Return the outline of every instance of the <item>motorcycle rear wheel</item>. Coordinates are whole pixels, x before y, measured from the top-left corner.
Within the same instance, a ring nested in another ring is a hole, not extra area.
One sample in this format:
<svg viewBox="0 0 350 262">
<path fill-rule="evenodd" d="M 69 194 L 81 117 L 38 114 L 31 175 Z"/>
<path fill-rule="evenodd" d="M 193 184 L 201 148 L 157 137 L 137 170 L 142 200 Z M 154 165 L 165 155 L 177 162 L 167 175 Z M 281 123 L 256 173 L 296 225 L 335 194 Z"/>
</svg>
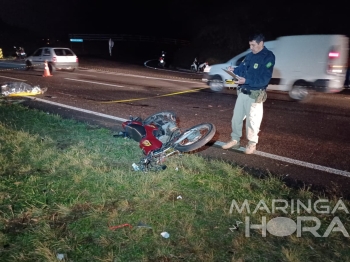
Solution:
<svg viewBox="0 0 350 262">
<path fill-rule="evenodd" d="M 192 127 L 184 132 L 177 140 L 174 147 L 177 150 L 181 152 L 188 152 L 196 150 L 200 148 L 206 144 L 212 139 L 216 132 L 216 128 L 213 124 L 209 123 L 203 123 Z"/>
<path fill-rule="evenodd" d="M 174 112 L 168 111 L 162 111 L 157 113 L 156 113 L 146 118 L 143 122 L 144 125 L 147 125 L 152 123 L 153 122 L 157 123 L 157 121 L 161 120 L 168 119 L 172 121 L 176 122 L 176 116 Z"/>
</svg>

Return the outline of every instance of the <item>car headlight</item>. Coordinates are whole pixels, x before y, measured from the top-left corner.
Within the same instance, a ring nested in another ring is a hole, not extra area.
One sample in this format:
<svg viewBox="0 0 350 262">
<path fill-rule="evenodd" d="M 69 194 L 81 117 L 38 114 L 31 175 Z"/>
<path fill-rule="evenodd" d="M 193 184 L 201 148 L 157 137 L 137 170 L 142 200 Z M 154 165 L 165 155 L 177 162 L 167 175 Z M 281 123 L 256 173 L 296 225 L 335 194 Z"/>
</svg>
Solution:
<svg viewBox="0 0 350 262">
<path fill-rule="evenodd" d="M 209 66 L 207 66 L 205 67 L 203 72 L 209 73 L 210 72 L 210 68 L 212 67 Z"/>
</svg>

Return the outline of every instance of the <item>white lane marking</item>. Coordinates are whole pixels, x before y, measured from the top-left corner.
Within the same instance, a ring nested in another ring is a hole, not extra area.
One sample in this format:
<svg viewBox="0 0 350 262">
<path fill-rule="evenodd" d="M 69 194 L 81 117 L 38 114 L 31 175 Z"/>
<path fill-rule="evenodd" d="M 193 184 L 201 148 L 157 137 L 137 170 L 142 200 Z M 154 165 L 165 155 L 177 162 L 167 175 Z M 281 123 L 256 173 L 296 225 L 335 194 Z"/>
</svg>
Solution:
<svg viewBox="0 0 350 262">
<path fill-rule="evenodd" d="M 109 86 L 120 87 L 125 87 L 123 86 L 111 84 L 109 84 L 98 82 L 90 81 L 75 79 L 68 78 L 64 78 L 64 79 L 74 81 L 83 82 L 96 84 Z"/>
<path fill-rule="evenodd" d="M 189 83 L 193 83 L 198 84 L 198 82 L 202 83 L 201 82 L 200 78 L 198 81 L 190 81 L 180 80 L 172 79 L 162 78 L 152 77 L 137 75 L 121 73 L 111 72 L 102 72 L 97 70 L 91 69 L 88 69 L 92 71 L 92 70 L 97 73 L 111 74 L 116 75 L 126 76 L 140 78 L 152 79 L 159 80 L 169 81 L 178 82 Z"/>
<path fill-rule="evenodd" d="M 127 74 L 119 73 L 114 73 L 117 75 L 129 76 L 131 77 L 142 78 L 158 80 L 171 81 L 175 82 L 192 83 L 198 84 L 198 82 L 194 81 L 187 81 L 183 80 L 169 79 L 165 78 L 151 77 L 143 76 Z"/>
<path fill-rule="evenodd" d="M 153 79 L 158 80 L 171 81 L 175 82 L 192 83 L 196 83 L 196 84 L 199 82 L 193 81 L 188 81 L 182 80 L 170 79 L 154 77 L 141 76 L 128 74 L 119 73 L 115 73 L 116 75 L 120 75 L 133 77 L 140 78 Z"/>
<path fill-rule="evenodd" d="M 306 167 L 309 168 L 326 172 L 344 176 L 349 177 L 350 177 L 350 172 L 340 170 L 315 164 L 310 163 L 285 157 L 280 156 L 267 153 L 260 151 L 256 151 L 255 154 L 265 157 L 274 159 L 293 164 Z"/>
<path fill-rule="evenodd" d="M 261 156 L 275 160 L 277 160 L 305 167 L 330 173 L 343 176 L 350 177 L 350 172 L 340 170 L 324 166 L 314 164 L 298 160 L 293 159 L 272 154 L 263 152 L 261 151 L 256 151 L 255 154 Z M 27 98 L 38 101 L 58 106 L 95 115 L 115 120 L 123 122 L 128 120 L 126 119 L 125 119 L 113 116 L 84 109 L 66 105 L 46 100 L 34 97 L 28 96 L 24 96 Z M 218 141 L 213 144 L 220 147 L 226 143 L 219 141 Z M 244 151 L 244 147 L 240 147 L 239 151 Z"/>
<path fill-rule="evenodd" d="M 340 170 L 324 166 L 314 164 L 298 160 L 280 156 L 260 151 L 255 151 L 255 154 L 261 156 L 275 160 L 279 160 L 280 161 L 285 162 L 296 165 L 326 172 L 338 175 L 347 176 L 345 177 L 350 177 L 350 172 Z M 220 147 L 226 143 L 218 141 L 214 143 L 214 144 Z M 239 151 L 244 151 L 245 149 L 244 147 L 240 147 Z M 235 151 L 237 150 L 232 150 Z"/>
<path fill-rule="evenodd" d="M 72 73 L 71 71 L 71 74 L 78 75 L 86 76 L 91 77 L 97 77 L 93 75 L 82 74 L 76 73 Z"/>
<path fill-rule="evenodd" d="M 22 81 L 24 81 L 22 82 L 26 81 L 28 80 L 23 80 L 21 79 L 8 77 L 2 76 L 0 76 L 1 78 L 5 78 L 10 79 Z"/>
<path fill-rule="evenodd" d="M 156 61 L 159 59 L 151 59 L 153 60 L 148 60 L 144 62 L 144 66 L 147 68 L 153 69 L 156 70 L 171 72 L 177 73 L 192 74 L 190 75 L 196 74 L 196 73 L 190 70 L 185 69 L 183 69 L 187 71 L 178 71 L 170 70 L 159 68 L 148 66 L 147 63 L 151 61 Z"/>
<path fill-rule="evenodd" d="M 66 108 L 82 112 L 99 116 L 115 120 L 125 122 L 123 121 L 127 121 L 127 119 L 125 119 L 109 115 L 92 111 L 67 105 L 62 104 L 46 100 L 34 97 L 26 96 L 24 97 L 29 98 L 33 100 L 42 102 L 57 106 Z"/>
</svg>

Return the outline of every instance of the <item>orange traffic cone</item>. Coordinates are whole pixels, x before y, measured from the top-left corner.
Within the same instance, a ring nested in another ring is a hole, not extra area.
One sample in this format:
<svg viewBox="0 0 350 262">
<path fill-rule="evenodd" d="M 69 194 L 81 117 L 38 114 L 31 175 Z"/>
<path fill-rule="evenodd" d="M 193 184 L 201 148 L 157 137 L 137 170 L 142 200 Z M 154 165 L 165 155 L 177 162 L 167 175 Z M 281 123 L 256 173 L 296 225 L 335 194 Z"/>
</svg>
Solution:
<svg viewBox="0 0 350 262">
<path fill-rule="evenodd" d="M 44 63 L 45 65 L 43 77 L 53 76 L 50 74 L 50 73 L 47 61 L 46 59 Z"/>
</svg>

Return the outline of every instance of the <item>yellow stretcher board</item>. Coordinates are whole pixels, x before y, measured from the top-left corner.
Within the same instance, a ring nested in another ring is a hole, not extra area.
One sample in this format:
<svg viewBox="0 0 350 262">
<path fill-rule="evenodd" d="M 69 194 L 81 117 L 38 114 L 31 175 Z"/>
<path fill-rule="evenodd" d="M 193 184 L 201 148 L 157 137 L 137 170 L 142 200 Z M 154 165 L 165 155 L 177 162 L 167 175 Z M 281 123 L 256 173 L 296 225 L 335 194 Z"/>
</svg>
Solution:
<svg viewBox="0 0 350 262">
<path fill-rule="evenodd" d="M 7 97 L 22 96 L 31 96 L 43 94 L 45 92 L 39 91 L 37 92 L 23 92 L 8 94 Z"/>
</svg>

